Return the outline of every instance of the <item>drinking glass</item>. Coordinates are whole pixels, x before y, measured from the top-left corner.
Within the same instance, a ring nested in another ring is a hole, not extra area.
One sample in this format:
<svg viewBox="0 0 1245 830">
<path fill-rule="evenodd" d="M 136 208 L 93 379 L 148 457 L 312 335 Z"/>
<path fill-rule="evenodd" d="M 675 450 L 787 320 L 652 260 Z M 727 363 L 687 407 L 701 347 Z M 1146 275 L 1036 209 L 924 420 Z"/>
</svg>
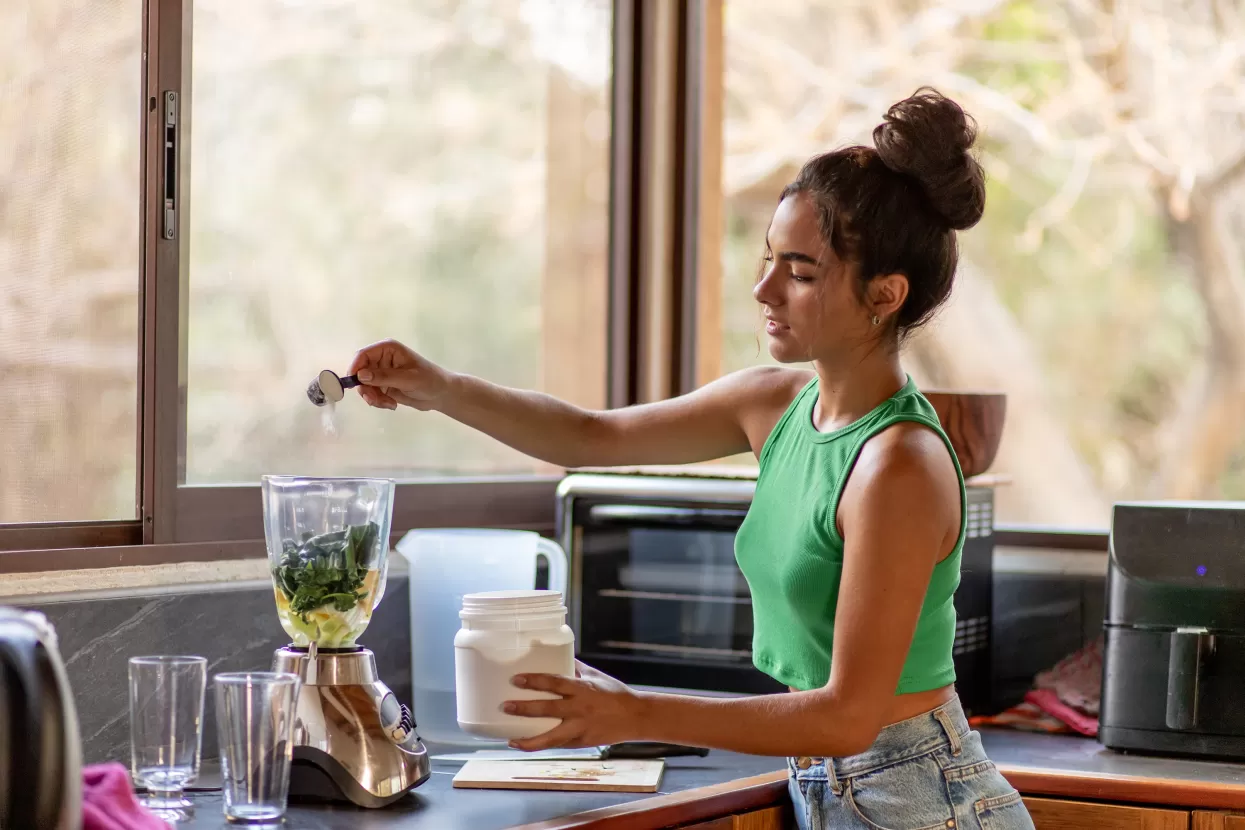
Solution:
<svg viewBox="0 0 1245 830">
<path fill-rule="evenodd" d="M 277 823 L 286 812 L 299 677 L 291 673 L 265 672 L 240 672 L 214 675 L 215 697 L 225 816 L 231 822 Z"/>
<path fill-rule="evenodd" d="M 142 803 L 160 817 L 173 822 L 188 819 L 192 812 L 192 805 L 183 795 L 184 788 L 197 779 L 200 767 L 203 710 L 206 679 L 206 658 L 197 656 L 138 656 L 129 659 L 129 692 L 131 731 L 131 771 L 135 786 L 148 790 Z"/>
</svg>

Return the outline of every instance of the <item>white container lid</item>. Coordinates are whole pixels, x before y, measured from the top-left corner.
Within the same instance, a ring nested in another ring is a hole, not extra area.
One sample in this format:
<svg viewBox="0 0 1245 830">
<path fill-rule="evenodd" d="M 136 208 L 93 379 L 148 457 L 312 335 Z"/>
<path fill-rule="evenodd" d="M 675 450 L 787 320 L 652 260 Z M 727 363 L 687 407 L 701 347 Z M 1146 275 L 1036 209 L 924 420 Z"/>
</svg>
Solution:
<svg viewBox="0 0 1245 830">
<path fill-rule="evenodd" d="M 562 602 L 561 592 L 552 590 L 506 590 L 467 594 L 463 596 L 462 609 L 459 615 L 462 620 L 484 618 L 497 619 L 509 617 L 521 618 L 565 613 L 566 609 Z"/>
</svg>

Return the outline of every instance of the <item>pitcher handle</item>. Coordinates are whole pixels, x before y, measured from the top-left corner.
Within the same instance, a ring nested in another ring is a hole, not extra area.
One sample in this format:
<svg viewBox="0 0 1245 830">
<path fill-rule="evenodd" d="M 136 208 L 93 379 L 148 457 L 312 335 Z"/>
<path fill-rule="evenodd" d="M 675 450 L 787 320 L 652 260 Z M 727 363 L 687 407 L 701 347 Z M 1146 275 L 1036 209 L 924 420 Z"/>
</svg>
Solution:
<svg viewBox="0 0 1245 830">
<path fill-rule="evenodd" d="M 538 538 L 537 552 L 545 554 L 549 562 L 549 589 L 560 591 L 565 604 L 567 600 L 567 582 L 568 560 L 566 554 L 559 544 L 543 536 Z"/>
</svg>

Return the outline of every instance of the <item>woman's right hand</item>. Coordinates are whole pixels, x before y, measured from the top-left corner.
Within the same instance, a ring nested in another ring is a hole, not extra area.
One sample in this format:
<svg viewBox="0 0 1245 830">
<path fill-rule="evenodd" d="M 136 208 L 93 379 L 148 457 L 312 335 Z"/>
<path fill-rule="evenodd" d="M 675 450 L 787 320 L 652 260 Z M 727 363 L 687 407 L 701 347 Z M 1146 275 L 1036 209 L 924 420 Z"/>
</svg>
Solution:
<svg viewBox="0 0 1245 830">
<path fill-rule="evenodd" d="M 435 410 L 449 391 L 451 374 L 397 341 L 383 340 L 359 351 L 350 365 L 349 374 L 357 376 L 361 383 L 359 390 L 360 395 L 370 406 L 393 410 L 400 404 L 423 410 Z"/>
</svg>

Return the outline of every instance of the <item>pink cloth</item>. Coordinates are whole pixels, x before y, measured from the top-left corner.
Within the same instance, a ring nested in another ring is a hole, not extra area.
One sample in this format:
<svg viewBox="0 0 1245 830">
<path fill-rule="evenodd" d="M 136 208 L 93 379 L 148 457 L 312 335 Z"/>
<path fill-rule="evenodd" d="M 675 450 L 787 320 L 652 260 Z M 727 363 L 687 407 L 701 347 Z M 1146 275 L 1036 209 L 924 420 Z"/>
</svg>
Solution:
<svg viewBox="0 0 1245 830">
<path fill-rule="evenodd" d="M 83 830 L 169 830 L 169 825 L 151 813 L 138 802 L 131 784 L 127 769 L 121 763 L 111 762 L 84 767 L 82 774 L 83 782 Z"/>
<path fill-rule="evenodd" d="M 1040 697 L 1056 699 L 1065 706 L 1083 713 L 1096 722 L 1100 707 L 1103 639 L 1100 634 L 1096 639 L 1079 650 L 1059 661 L 1055 666 L 1038 674 L 1035 678 L 1034 689 L 1050 691 L 1053 695 Z"/>
<path fill-rule="evenodd" d="M 1024 699 L 1040 709 L 1045 713 L 1059 720 L 1078 733 L 1091 737 L 1096 736 L 1098 731 L 1098 718 L 1087 714 L 1063 702 L 1053 689 L 1035 689 L 1027 692 Z"/>
<path fill-rule="evenodd" d="M 1054 666 L 1037 674 L 1034 680 L 1034 687 L 1025 694 L 1023 702 L 997 715 L 972 717 L 968 720 L 972 726 L 996 726 L 1033 731 L 1054 732 L 1075 732 L 1092 737 L 1097 735 L 1099 723 L 1098 719 L 1100 704 L 1103 640 L 1101 635 L 1093 641 L 1057 662 Z"/>
</svg>

